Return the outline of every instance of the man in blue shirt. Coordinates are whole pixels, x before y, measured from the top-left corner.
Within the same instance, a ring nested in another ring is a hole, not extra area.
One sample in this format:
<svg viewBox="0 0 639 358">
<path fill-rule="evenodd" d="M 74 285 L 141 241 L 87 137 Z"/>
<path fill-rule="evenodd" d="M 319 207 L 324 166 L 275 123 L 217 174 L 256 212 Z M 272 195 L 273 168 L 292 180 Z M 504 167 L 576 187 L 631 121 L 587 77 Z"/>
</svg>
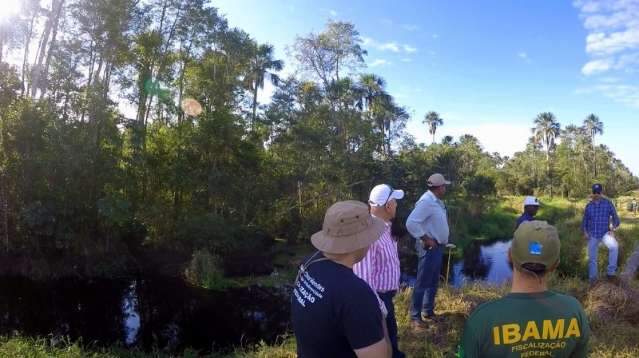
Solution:
<svg viewBox="0 0 639 358">
<path fill-rule="evenodd" d="M 438 289 L 443 253 L 443 249 L 449 241 L 449 230 L 446 206 L 442 200 L 446 192 L 446 187 L 451 183 L 441 174 L 437 173 L 429 176 L 428 183 L 429 191 L 422 195 L 405 223 L 408 231 L 415 240 L 415 245 L 418 256 L 418 264 L 416 282 L 414 287 L 410 311 L 411 327 L 418 332 L 424 330 L 427 326 L 422 317 L 434 323 L 440 320 L 434 313 L 436 293 Z"/>
<path fill-rule="evenodd" d="M 532 196 L 527 196 L 524 201 L 524 213 L 518 218 L 516 223 L 515 230 L 524 222 L 530 221 L 534 221 L 539 208 L 539 201 L 536 197 Z"/>
<path fill-rule="evenodd" d="M 607 275 L 609 279 L 615 277 L 617 268 L 618 244 L 612 233 L 620 226 L 620 221 L 615 208 L 611 202 L 602 195 L 603 188 L 601 184 L 594 184 L 592 188 L 592 201 L 586 205 L 582 223 L 582 230 L 584 234 L 584 238 L 588 243 L 589 271 L 589 280 L 592 282 L 597 279 L 597 253 L 599 245 L 602 243 L 608 248 L 608 260 Z"/>
</svg>

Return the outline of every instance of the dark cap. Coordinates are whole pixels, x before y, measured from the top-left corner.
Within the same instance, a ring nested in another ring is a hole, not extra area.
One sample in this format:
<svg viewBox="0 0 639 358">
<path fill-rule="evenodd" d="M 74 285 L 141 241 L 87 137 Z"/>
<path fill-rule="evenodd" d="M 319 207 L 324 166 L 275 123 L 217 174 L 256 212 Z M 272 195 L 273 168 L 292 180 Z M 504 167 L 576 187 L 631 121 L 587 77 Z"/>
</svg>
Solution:
<svg viewBox="0 0 639 358">
<path fill-rule="evenodd" d="M 593 194 L 601 194 L 603 189 L 603 186 L 601 184 L 597 183 L 592 186 L 592 190 Z"/>
</svg>

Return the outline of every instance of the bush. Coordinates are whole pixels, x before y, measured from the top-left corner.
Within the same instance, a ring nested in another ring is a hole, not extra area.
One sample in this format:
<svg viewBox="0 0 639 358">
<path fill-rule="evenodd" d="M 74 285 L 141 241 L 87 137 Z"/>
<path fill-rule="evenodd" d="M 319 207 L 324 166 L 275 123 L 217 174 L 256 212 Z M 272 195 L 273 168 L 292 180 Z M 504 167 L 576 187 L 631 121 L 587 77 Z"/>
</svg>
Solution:
<svg viewBox="0 0 639 358">
<path fill-rule="evenodd" d="M 208 289 L 222 289 L 226 287 L 227 283 L 224 277 L 221 265 L 221 258 L 216 255 L 212 255 L 207 249 L 202 249 L 194 252 L 189 265 L 185 272 L 186 280 L 194 286 L 202 287 Z"/>
</svg>

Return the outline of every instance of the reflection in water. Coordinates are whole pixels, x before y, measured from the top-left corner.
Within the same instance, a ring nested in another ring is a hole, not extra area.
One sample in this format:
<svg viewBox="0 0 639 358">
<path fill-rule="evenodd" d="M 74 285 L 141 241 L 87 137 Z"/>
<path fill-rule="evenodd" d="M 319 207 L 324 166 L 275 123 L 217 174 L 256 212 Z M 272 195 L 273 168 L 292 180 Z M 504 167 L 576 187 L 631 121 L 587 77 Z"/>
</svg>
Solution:
<svg viewBox="0 0 639 358">
<path fill-rule="evenodd" d="M 484 282 L 489 284 L 500 285 L 509 280 L 512 276 L 512 271 L 508 263 L 508 251 L 512 242 L 497 242 L 487 245 L 482 245 L 478 242 L 466 250 L 463 260 L 455 264 L 452 269 L 452 285 L 458 288 L 463 286 L 469 282 L 478 281 Z"/>
<path fill-rule="evenodd" d="M 131 345 L 135 343 L 140 326 L 140 317 L 137 311 L 138 309 L 138 304 L 136 290 L 137 281 L 133 280 L 127 291 L 124 294 L 122 307 L 124 318 L 124 323 L 125 341 L 126 345 Z"/>
<path fill-rule="evenodd" d="M 205 353 L 215 350 L 223 351 L 242 344 L 246 347 L 261 341 L 272 342 L 288 329 L 289 314 L 288 293 L 286 289 L 273 289 L 254 287 L 233 289 L 223 292 L 216 292 L 187 286 L 181 279 L 165 278 L 140 278 L 133 281 L 68 279 L 39 282 L 21 278 L 1 277 L 0 282 L 0 335 L 11 335 L 15 331 L 26 336 L 67 335 L 73 340 L 81 338 L 86 343 L 105 345 L 121 343 L 147 350 L 155 348 L 178 352 L 187 347 L 192 347 Z"/>
</svg>

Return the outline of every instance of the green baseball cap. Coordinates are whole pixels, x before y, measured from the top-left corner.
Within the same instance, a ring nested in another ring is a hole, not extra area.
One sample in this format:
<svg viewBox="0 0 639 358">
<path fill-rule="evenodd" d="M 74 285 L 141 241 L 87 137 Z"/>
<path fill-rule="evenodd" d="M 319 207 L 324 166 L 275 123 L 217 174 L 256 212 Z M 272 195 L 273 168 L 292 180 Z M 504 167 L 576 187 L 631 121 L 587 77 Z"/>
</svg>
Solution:
<svg viewBox="0 0 639 358">
<path fill-rule="evenodd" d="M 523 222 L 515 232 L 511 248 L 511 255 L 514 266 L 520 267 L 524 264 L 531 263 L 543 264 L 546 268 L 550 268 L 558 262 L 560 254 L 560 243 L 558 233 L 555 227 L 549 224 L 545 221 L 536 221 Z"/>
</svg>

